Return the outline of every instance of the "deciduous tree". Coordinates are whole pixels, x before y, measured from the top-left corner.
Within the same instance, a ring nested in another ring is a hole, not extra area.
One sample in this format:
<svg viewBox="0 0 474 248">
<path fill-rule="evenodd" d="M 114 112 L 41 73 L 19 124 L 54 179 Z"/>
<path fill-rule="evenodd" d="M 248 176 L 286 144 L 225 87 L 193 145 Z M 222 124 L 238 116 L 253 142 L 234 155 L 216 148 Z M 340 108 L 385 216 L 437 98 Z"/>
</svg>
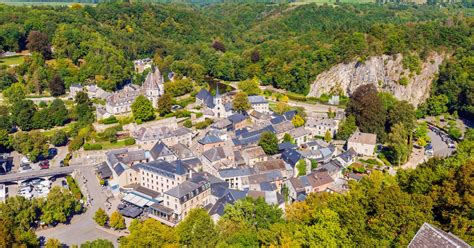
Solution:
<svg viewBox="0 0 474 248">
<path fill-rule="evenodd" d="M 135 100 L 131 106 L 132 111 L 134 119 L 141 122 L 144 121 L 149 121 L 155 119 L 155 112 L 153 107 L 152 104 L 149 99 L 142 95 L 139 95 Z"/>
<path fill-rule="evenodd" d="M 278 151 L 278 139 L 274 133 L 270 132 L 263 132 L 261 135 L 258 145 L 261 146 L 267 155 L 273 155 L 277 153 Z"/>
<path fill-rule="evenodd" d="M 48 37 L 48 35 L 39 31 L 32 30 L 29 34 L 27 40 L 27 47 L 30 51 L 31 52 L 38 52 L 42 54 L 45 59 L 49 59 L 51 56 L 51 46 Z"/>
<path fill-rule="evenodd" d="M 296 127 L 300 127 L 304 125 L 305 123 L 305 121 L 300 115 L 296 114 L 292 119 L 291 121 L 294 126 Z"/>
<path fill-rule="evenodd" d="M 59 74 L 55 74 L 51 80 L 49 82 L 48 87 L 50 91 L 52 96 L 60 96 L 64 94 L 65 92 L 65 85 L 63 80 Z"/>
<path fill-rule="evenodd" d="M 382 101 L 377 93 L 376 87 L 372 84 L 366 84 L 368 85 L 363 85 L 357 88 L 350 98 L 347 108 L 347 114 L 355 116 L 357 126 L 359 127 L 362 132 L 376 133 L 378 138 L 384 140 L 386 136 L 385 131 L 386 113 L 383 107 Z"/>
<path fill-rule="evenodd" d="M 166 93 L 159 98 L 158 103 L 158 110 L 161 116 L 171 113 L 173 102 L 172 96 L 170 94 Z"/>
<path fill-rule="evenodd" d="M 238 92 L 234 97 L 232 104 L 233 110 L 239 112 L 243 112 L 249 110 L 251 107 L 247 94 L 243 92 Z"/>
<path fill-rule="evenodd" d="M 111 227 L 115 229 L 122 229 L 126 228 L 125 220 L 121 214 L 117 211 L 116 211 L 111 214 L 109 223 L 110 227 Z"/>
<path fill-rule="evenodd" d="M 200 208 L 197 208 L 190 211 L 189 215 L 177 226 L 176 231 L 178 238 L 180 244 L 187 247 L 205 247 L 207 246 L 214 247 L 218 240 L 218 233 L 215 225 L 212 219 L 205 210 Z"/>
<path fill-rule="evenodd" d="M 93 218 L 96 223 L 101 226 L 105 226 L 109 219 L 109 217 L 105 211 L 101 208 L 99 208 L 95 213 Z"/>
</svg>

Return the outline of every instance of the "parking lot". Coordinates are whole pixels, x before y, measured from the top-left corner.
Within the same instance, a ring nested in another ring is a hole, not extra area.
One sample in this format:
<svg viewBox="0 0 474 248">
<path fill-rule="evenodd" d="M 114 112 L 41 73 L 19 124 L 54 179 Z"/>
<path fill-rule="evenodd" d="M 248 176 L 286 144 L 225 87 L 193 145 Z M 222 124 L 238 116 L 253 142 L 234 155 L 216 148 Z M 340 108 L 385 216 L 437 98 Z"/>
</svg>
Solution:
<svg viewBox="0 0 474 248">
<path fill-rule="evenodd" d="M 430 127 L 428 134 L 431 140 L 431 143 L 433 152 L 433 156 L 438 157 L 446 157 L 451 155 L 455 150 L 456 145 L 454 141 L 446 134 L 440 130 L 434 127 Z"/>
<path fill-rule="evenodd" d="M 26 156 L 15 151 L 13 151 L 10 155 L 13 159 L 13 165 L 9 173 L 13 173 L 31 171 L 42 170 L 40 169 L 56 168 L 61 166 L 61 161 L 63 161 L 66 156 L 68 152 L 67 147 L 51 147 L 49 157 L 41 161 L 34 163 L 28 160 Z"/>
<path fill-rule="evenodd" d="M 24 181 L 19 184 L 14 183 L 5 185 L 6 189 L 6 197 L 14 197 L 18 195 L 30 199 L 40 197 L 46 197 L 52 187 L 59 186 L 64 187 L 68 187 L 66 181 L 65 177 L 61 177 L 57 178 L 51 178 L 49 181 L 48 179 L 36 178 Z"/>
</svg>

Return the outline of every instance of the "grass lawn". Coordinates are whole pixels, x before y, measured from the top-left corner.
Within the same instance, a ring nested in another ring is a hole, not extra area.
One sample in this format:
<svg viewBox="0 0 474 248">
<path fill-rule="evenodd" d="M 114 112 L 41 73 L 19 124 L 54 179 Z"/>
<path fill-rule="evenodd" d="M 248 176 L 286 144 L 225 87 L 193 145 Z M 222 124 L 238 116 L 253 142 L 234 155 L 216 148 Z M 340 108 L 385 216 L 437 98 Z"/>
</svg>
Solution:
<svg viewBox="0 0 474 248">
<path fill-rule="evenodd" d="M 13 57 L 0 58 L 0 65 L 8 65 L 6 66 L 14 65 L 18 65 L 23 63 L 24 61 L 24 56 L 11 56 Z"/>
<path fill-rule="evenodd" d="M 125 142 L 125 140 L 120 140 L 115 143 L 112 143 L 108 141 L 102 142 L 98 142 L 98 144 L 101 144 L 103 150 L 112 149 L 114 149 L 126 147 Z"/>
</svg>

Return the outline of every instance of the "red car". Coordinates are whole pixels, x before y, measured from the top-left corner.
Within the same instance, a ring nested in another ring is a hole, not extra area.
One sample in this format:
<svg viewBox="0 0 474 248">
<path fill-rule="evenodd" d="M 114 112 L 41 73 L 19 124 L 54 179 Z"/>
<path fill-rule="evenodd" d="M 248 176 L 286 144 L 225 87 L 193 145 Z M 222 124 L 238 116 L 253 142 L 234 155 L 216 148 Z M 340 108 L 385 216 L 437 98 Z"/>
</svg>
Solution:
<svg viewBox="0 0 474 248">
<path fill-rule="evenodd" d="M 41 169 L 49 169 L 49 162 L 50 161 L 46 160 L 41 162 L 40 163 L 39 165 Z"/>
</svg>

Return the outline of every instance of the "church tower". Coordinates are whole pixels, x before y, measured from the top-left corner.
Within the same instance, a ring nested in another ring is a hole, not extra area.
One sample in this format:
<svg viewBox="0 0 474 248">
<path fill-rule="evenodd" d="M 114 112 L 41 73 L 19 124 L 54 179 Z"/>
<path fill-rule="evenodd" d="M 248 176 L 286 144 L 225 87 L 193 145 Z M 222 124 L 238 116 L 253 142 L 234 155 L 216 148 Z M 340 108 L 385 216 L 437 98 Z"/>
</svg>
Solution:
<svg viewBox="0 0 474 248">
<path fill-rule="evenodd" d="M 217 118 L 226 117 L 226 112 L 225 107 L 223 103 L 222 95 L 220 95 L 218 86 L 217 84 L 216 94 L 213 99 L 214 107 L 213 111 L 215 115 Z"/>
<path fill-rule="evenodd" d="M 219 88 L 217 83 L 216 93 L 214 99 L 214 105 L 221 105 L 222 103 L 222 97 L 219 92 Z"/>
</svg>

